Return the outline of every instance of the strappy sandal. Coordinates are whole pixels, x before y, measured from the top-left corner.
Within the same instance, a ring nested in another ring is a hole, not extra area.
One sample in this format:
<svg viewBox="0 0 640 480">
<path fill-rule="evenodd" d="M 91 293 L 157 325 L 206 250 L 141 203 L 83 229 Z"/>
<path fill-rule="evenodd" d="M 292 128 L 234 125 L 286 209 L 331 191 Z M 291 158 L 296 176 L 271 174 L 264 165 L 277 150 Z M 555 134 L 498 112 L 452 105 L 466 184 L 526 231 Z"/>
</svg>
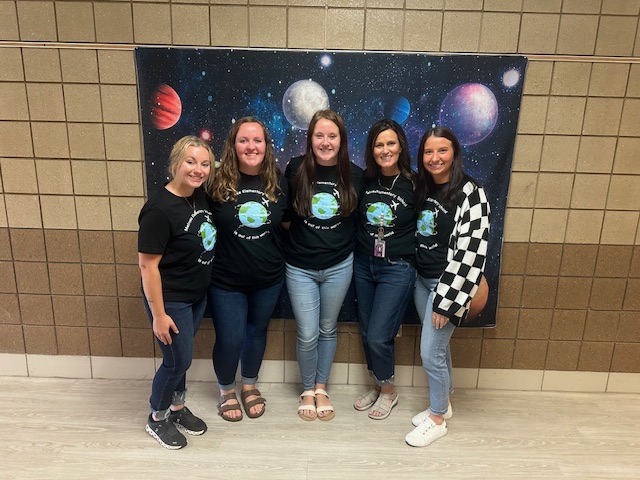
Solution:
<svg viewBox="0 0 640 480">
<path fill-rule="evenodd" d="M 335 416 L 335 412 L 334 408 L 331 404 L 324 406 L 316 406 L 317 418 L 322 421 L 328 421 L 332 420 Z M 324 389 L 316 389 L 315 392 L 316 397 L 319 395 L 324 395 L 330 402 L 330 397 Z M 325 413 L 324 415 L 320 415 L 320 413 Z"/>
<path fill-rule="evenodd" d="M 380 394 L 380 391 L 372 388 L 364 394 L 358 396 L 355 401 L 353 405 L 355 409 L 359 411 L 363 411 L 368 409 L 374 405 Z"/>
<path fill-rule="evenodd" d="M 266 401 L 261 395 L 260 391 L 256 388 L 249 390 L 241 392 L 241 397 L 242 405 L 246 414 L 250 418 L 257 418 L 263 415 L 266 409 L 265 405 Z M 250 408 L 251 408 L 257 405 L 263 405 L 263 407 L 259 413 L 255 414 L 251 413 Z M 254 400 L 246 401 L 248 396 L 258 396 Z"/>
<path fill-rule="evenodd" d="M 308 405 L 299 404 L 298 409 L 298 415 L 302 420 L 307 421 L 311 421 L 315 420 L 317 416 L 315 403 L 313 404 L 306 404 Z M 300 396 L 300 401 L 301 403 L 304 397 L 315 397 L 315 392 L 312 390 L 304 390 Z M 313 412 L 313 415 L 305 415 L 304 412 Z"/>
<path fill-rule="evenodd" d="M 243 419 L 242 411 L 240 407 L 239 403 L 227 404 L 226 406 L 225 404 L 228 400 L 235 399 L 237 403 L 237 397 L 235 391 L 227 394 L 220 396 L 218 406 L 218 414 L 225 420 L 231 422 L 237 422 Z M 240 415 L 233 418 L 226 416 L 225 413 L 229 411 L 236 411 L 240 413 Z"/>
<path fill-rule="evenodd" d="M 380 420 L 385 419 L 390 415 L 392 409 L 397 405 L 399 396 L 397 392 L 393 394 L 385 394 L 381 393 L 376 401 L 373 405 L 368 414 L 369 418 L 376 420 Z M 372 415 L 376 411 L 383 414 L 379 416 Z"/>
</svg>

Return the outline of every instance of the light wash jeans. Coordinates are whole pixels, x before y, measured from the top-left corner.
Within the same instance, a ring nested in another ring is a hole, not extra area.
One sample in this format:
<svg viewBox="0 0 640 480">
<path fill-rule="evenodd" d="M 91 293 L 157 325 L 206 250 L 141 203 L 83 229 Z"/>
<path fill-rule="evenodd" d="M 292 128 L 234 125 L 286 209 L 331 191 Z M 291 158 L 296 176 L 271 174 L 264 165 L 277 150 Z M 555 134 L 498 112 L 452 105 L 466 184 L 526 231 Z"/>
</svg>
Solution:
<svg viewBox="0 0 640 480">
<path fill-rule="evenodd" d="M 448 321 L 442 328 L 437 329 L 433 326 L 432 319 L 434 291 L 440 279 L 427 279 L 418 275 L 414 293 L 414 302 L 422 324 L 421 342 L 420 346 L 422 362 L 429 380 L 430 410 L 437 415 L 444 415 L 448 408 L 449 394 L 453 392 L 452 375 L 452 363 L 450 347 L 450 340 L 455 329 L 455 325 Z"/>
<path fill-rule="evenodd" d="M 352 280 L 353 270 L 353 253 L 348 258 L 333 266 L 323 270 L 306 270 L 286 263 L 286 283 L 290 301 L 297 325 L 297 338 L 296 351 L 303 387 L 307 391 L 315 388 L 315 384 L 327 384 L 337 345 L 337 321 L 343 302 Z"/>
</svg>

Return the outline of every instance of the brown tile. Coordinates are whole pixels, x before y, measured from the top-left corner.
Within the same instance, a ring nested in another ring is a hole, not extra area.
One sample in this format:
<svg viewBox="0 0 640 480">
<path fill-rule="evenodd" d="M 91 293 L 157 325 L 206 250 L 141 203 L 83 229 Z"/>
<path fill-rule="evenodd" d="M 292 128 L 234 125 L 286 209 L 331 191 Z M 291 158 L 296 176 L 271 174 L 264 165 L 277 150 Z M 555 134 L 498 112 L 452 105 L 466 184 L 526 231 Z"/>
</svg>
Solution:
<svg viewBox="0 0 640 480">
<path fill-rule="evenodd" d="M 16 294 L 0 294 L 0 324 L 20 324 L 21 322 L 20 311 L 18 297 Z"/>
<path fill-rule="evenodd" d="M 550 333 L 552 320 L 553 310 L 549 309 L 521 309 L 518 324 L 517 339 L 548 339 Z"/>
<path fill-rule="evenodd" d="M 580 277 L 560 277 L 558 283 L 558 287 L 555 304 L 556 308 L 567 309 L 586 309 L 589 303 L 592 280 L 592 278 Z"/>
<path fill-rule="evenodd" d="M 349 359 L 349 332 L 341 332 L 339 331 L 337 335 L 337 345 L 336 352 L 334 358 L 334 362 L 343 363 L 348 363 Z M 289 351 L 288 336 L 290 332 L 285 332 L 285 360 L 289 360 Z M 293 358 L 295 361 L 295 338 L 293 343 L 294 353 Z"/>
<path fill-rule="evenodd" d="M 87 324 L 85 304 L 83 296 L 55 295 L 52 297 L 55 322 L 56 325 L 61 326 L 86 326 Z"/>
<path fill-rule="evenodd" d="M 115 253 L 115 262 L 121 264 L 133 264 L 138 265 L 137 238 L 137 232 L 116 232 L 113 232 L 113 238 Z"/>
<path fill-rule="evenodd" d="M 562 244 L 530 244 L 527 259 L 526 275 L 558 275 L 559 271 L 562 254 Z"/>
<path fill-rule="evenodd" d="M 481 357 L 482 344 L 483 340 L 480 338 L 456 338 L 451 340 L 452 364 L 457 368 L 479 368 Z M 416 358 L 418 366 L 422 364 L 420 356 L 419 354 Z"/>
<path fill-rule="evenodd" d="M 84 294 L 82 273 L 80 264 L 64 263 L 49 263 L 49 276 L 52 293 L 59 294 L 76 295 L 80 295 Z"/>
<path fill-rule="evenodd" d="M 510 369 L 512 365 L 513 355 L 515 344 L 515 340 L 505 339 L 483 339 L 480 366 L 482 368 L 493 368 Z"/>
<path fill-rule="evenodd" d="M 483 336 L 482 332 L 483 330 L 482 328 L 470 327 L 459 327 L 454 330 L 452 337 L 455 338 L 482 338 Z M 403 325 L 403 329 L 402 334 L 404 335 L 406 334 L 405 329 L 410 325 Z"/>
<path fill-rule="evenodd" d="M 545 365 L 545 369 L 552 370 L 575 371 L 577 368 L 581 342 L 561 341 L 550 341 L 548 345 L 547 356 Z"/>
<path fill-rule="evenodd" d="M 501 265 L 501 274 L 524 274 L 527 260 L 527 255 L 529 244 L 523 243 L 504 243 L 503 245 Z"/>
<path fill-rule="evenodd" d="M 624 310 L 640 310 L 640 279 L 628 279 L 624 302 L 623 307 Z"/>
<path fill-rule="evenodd" d="M 88 327 L 89 333 L 90 354 L 96 356 L 107 356 L 122 357 L 122 350 L 120 334 L 121 333 L 119 328 Z"/>
<path fill-rule="evenodd" d="M 592 276 L 594 273 L 598 249 L 598 245 L 573 245 L 569 244 L 564 246 L 562 261 L 560 271 L 560 275 L 567 276 Z"/>
<path fill-rule="evenodd" d="M 578 366 L 578 371 L 609 372 L 610 369 L 614 346 L 614 342 L 582 342 L 581 346 L 580 355 Z"/>
<path fill-rule="evenodd" d="M 139 357 L 148 358 L 154 356 L 154 337 L 151 329 L 138 329 L 125 328 L 121 329 L 123 357 Z M 196 356 L 195 351 L 202 349 L 202 339 L 203 335 L 198 334 L 195 339 L 194 358 L 201 358 Z M 209 358 L 211 354 L 211 348 L 209 348 Z"/>
<path fill-rule="evenodd" d="M 27 354 L 46 354 L 53 355 L 57 354 L 57 344 L 54 326 L 30 325 L 23 325 L 24 339 Z"/>
<path fill-rule="evenodd" d="M 366 360 L 363 349 L 362 345 L 362 341 L 359 333 L 351 333 L 349 340 L 349 363 L 358 364 L 366 364 Z"/>
<path fill-rule="evenodd" d="M 590 307 L 597 310 L 620 310 L 622 306 L 626 283 L 626 279 L 600 278 L 594 278 L 593 283 L 590 303 Z"/>
<path fill-rule="evenodd" d="M 284 357 L 284 331 L 268 331 L 267 338 L 267 344 L 264 356 L 264 360 L 282 360 Z"/>
<path fill-rule="evenodd" d="M 44 230 L 47 255 L 49 262 L 80 262 L 80 253 L 78 237 L 78 232 L 75 230 Z"/>
<path fill-rule="evenodd" d="M 552 325 L 550 335 L 550 340 L 582 340 L 586 321 L 586 310 L 555 310 L 553 314 Z"/>
<path fill-rule="evenodd" d="M 116 296 L 116 287 L 115 270 L 114 265 L 90 264 L 83 264 L 82 268 L 84 280 L 85 291 L 86 295 L 97 295 Z"/>
<path fill-rule="evenodd" d="M 616 339 L 616 333 L 618 329 L 620 314 L 618 311 L 601 311 L 589 310 L 587 315 L 583 340 L 588 341 L 612 341 Z"/>
<path fill-rule="evenodd" d="M 621 342 L 640 342 L 640 312 L 620 312 L 620 316 L 618 326 L 616 337 L 616 341 Z"/>
<path fill-rule="evenodd" d="M 520 309 L 516 308 L 500 307 L 497 312 L 496 321 L 496 328 L 483 329 L 483 338 L 515 338 L 517 330 L 518 320 Z"/>
<path fill-rule="evenodd" d="M 521 302 L 522 291 L 524 278 L 521 276 L 516 276 L 500 275 L 499 306 L 502 307 L 519 307 Z"/>
<path fill-rule="evenodd" d="M 16 277 L 14 271 L 14 266 L 13 262 L 0 262 L 0 293 L 17 293 Z"/>
<path fill-rule="evenodd" d="M 195 338 L 193 358 L 204 359 L 211 359 L 212 353 L 212 349 L 215 339 L 215 332 L 211 329 L 200 329 Z M 146 330 L 148 333 L 146 339 L 150 334 L 153 338 L 151 327 L 146 329 L 134 329 L 136 332 L 140 332 L 139 335 L 143 340 L 145 338 L 141 333 Z M 123 350 L 125 347 L 125 339 L 124 334 L 132 329 L 123 329 Z M 142 356 L 140 352 L 136 355 L 130 355 L 133 356 Z M 127 350 L 125 350 L 125 357 L 126 355 Z M 151 344 L 153 348 L 153 340 Z M 281 334 L 284 332 L 278 332 Z M 133 353 L 133 350 L 129 350 Z"/>
<path fill-rule="evenodd" d="M 10 353 L 21 354 L 25 353 L 23 330 L 21 325 L 0 325 L 0 351 L 4 353 Z"/>
<path fill-rule="evenodd" d="M 11 246 L 14 260 L 31 261 L 46 261 L 45 245 L 43 233 L 42 229 L 18 229 L 14 228 L 10 230 L 11 242 Z"/>
<path fill-rule="evenodd" d="M 49 294 L 49 279 L 47 267 L 46 263 L 18 262 L 14 263 L 18 293 L 24 293 Z"/>
<path fill-rule="evenodd" d="M 595 276 L 600 277 L 627 277 L 631 261 L 633 250 L 633 246 L 601 245 L 599 249 L 595 272 Z"/>
<path fill-rule="evenodd" d="M 11 243 L 9 239 L 9 228 L 0 228 L 0 260 L 13 260 L 13 257 L 11 249 Z"/>
<path fill-rule="evenodd" d="M 57 326 L 55 330 L 56 330 L 58 353 L 60 355 L 81 355 L 85 356 L 90 354 L 89 347 L 88 336 L 86 327 L 74 326 Z"/>
<path fill-rule="evenodd" d="M 143 301 L 139 296 L 138 298 L 132 297 L 120 297 L 118 300 L 120 315 L 120 326 L 128 328 L 150 328 L 150 321 L 143 305 Z M 212 323 L 206 320 L 203 320 L 203 323 Z"/>
<path fill-rule="evenodd" d="M 19 294 L 19 302 L 22 321 L 23 324 L 36 325 L 54 325 L 54 319 L 51 299 L 50 295 Z"/>
<path fill-rule="evenodd" d="M 515 350 L 514 351 L 513 368 L 516 369 L 543 370 L 545 365 L 547 348 L 547 341 L 541 340 L 516 340 Z"/>
<path fill-rule="evenodd" d="M 130 296 L 139 298 L 141 295 L 141 284 L 140 271 L 138 265 L 116 265 L 117 290 L 119 296 Z"/>
<path fill-rule="evenodd" d="M 116 327 L 120 326 L 118 307 L 118 301 L 117 297 L 87 296 L 85 299 L 87 319 L 87 323 L 89 326 L 112 327 Z"/>
<path fill-rule="evenodd" d="M 549 308 L 554 307 L 558 281 L 558 277 L 538 276 L 529 276 L 524 279 L 523 293 L 521 305 L 524 307 L 535 308 Z"/>
<path fill-rule="evenodd" d="M 296 361 L 296 333 L 291 331 L 284 331 L 284 360 L 291 361 Z M 343 346 L 343 350 L 346 350 L 347 360 L 342 360 L 346 363 L 348 363 L 349 347 L 348 349 L 349 334 L 346 334 L 347 346 L 345 349 Z M 335 358 L 334 356 L 334 361 L 339 361 Z M 344 340 L 344 335 L 341 339 Z"/>
<path fill-rule="evenodd" d="M 115 259 L 112 232 L 108 231 L 85 231 L 81 230 L 79 233 L 80 250 L 82 262 L 89 263 L 114 263 Z"/>
<path fill-rule="evenodd" d="M 415 336 L 408 336 L 403 334 L 402 336 L 395 339 L 395 359 L 396 365 L 414 365 L 415 351 L 414 353 L 415 341 Z"/>
<path fill-rule="evenodd" d="M 610 371 L 612 372 L 633 373 L 640 373 L 640 343 L 618 343 L 615 345 L 612 363 Z"/>
<path fill-rule="evenodd" d="M 637 278 L 640 277 L 640 246 L 635 246 L 632 256 L 630 268 L 629 273 L 629 277 Z"/>
</svg>

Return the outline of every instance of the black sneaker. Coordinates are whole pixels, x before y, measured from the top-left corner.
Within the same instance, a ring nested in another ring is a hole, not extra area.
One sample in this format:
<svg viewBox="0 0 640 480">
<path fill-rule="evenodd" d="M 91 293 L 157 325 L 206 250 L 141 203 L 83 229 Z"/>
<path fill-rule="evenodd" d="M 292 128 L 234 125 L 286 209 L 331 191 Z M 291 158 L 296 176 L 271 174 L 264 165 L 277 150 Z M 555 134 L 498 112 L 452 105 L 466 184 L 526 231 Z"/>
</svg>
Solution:
<svg viewBox="0 0 640 480">
<path fill-rule="evenodd" d="M 204 421 L 197 417 L 185 406 L 181 410 L 175 411 L 171 411 L 169 418 L 175 426 L 179 427 L 187 433 L 191 435 L 201 435 L 205 433 L 207 429 L 207 425 Z"/>
<path fill-rule="evenodd" d="M 187 445 L 187 440 L 185 436 L 180 433 L 169 418 L 158 421 L 154 421 L 152 416 L 150 413 L 146 427 L 146 431 L 160 443 L 164 447 L 168 449 L 181 449 Z"/>
</svg>

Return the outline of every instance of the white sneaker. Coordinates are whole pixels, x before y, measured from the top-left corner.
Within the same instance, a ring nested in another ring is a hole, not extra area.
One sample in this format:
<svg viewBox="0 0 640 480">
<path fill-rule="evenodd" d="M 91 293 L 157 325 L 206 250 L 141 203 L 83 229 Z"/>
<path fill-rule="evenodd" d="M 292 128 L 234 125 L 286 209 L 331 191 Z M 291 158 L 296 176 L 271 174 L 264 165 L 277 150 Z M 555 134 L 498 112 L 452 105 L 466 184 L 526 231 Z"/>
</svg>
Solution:
<svg viewBox="0 0 640 480">
<path fill-rule="evenodd" d="M 427 410 L 422 411 L 414 416 L 411 420 L 412 426 L 416 427 L 422 423 L 426 418 L 428 418 L 431 413 L 430 408 L 425 409 Z M 447 410 L 443 416 L 445 420 L 452 418 L 453 414 L 451 404 L 448 404 Z"/>
<path fill-rule="evenodd" d="M 445 420 L 441 425 L 437 425 L 434 421 L 427 417 L 423 422 L 416 427 L 413 431 L 406 435 L 405 440 L 408 445 L 415 447 L 425 447 L 447 434 L 447 429 Z"/>
</svg>

